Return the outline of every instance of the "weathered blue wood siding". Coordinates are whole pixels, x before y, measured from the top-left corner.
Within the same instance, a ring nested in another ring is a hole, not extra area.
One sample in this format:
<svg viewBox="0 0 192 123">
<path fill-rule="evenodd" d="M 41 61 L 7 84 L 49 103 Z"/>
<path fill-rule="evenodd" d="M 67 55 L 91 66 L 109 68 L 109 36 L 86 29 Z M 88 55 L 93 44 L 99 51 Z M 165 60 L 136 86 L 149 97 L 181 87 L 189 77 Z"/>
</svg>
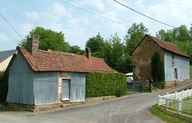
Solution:
<svg viewBox="0 0 192 123">
<path fill-rule="evenodd" d="M 68 79 L 70 79 L 70 102 L 74 102 L 83 101 L 85 100 L 85 90 L 86 78 L 86 74 L 84 73 L 65 73 L 65 77 Z"/>
<path fill-rule="evenodd" d="M 59 76 L 58 72 L 35 72 L 33 77 L 34 83 L 34 97 L 35 105 L 49 104 L 53 104 L 59 102 L 57 101 L 58 85 L 58 74 Z"/>
<path fill-rule="evenodd" d="M 165 77 L 165 81 L 174 81 L 175 79 L 174 69 L 176 68 L 177 70 L 178 80 L 181 81 L 186 80 L 184 79 L 189 79 L 189 59 L 185 57 L 180 56 L 169 52 L 166 52 L 165 50 L 164 55 L 164 61 Z"/>
<path fill-rule="evenodd" d="M 10 67 L 9 71 L 8 88 L 7 102 L 16 103 L 29 104 L 33 104 L 34 100 L 33 91 L 33 74 L 32 70 L 20 52 L 19 51 L 15 58 L 11 66 Z"/>
<path fill-rule="evenodd" d="M 28 104 L 36 105 L 51 104 L 57 103 L 61 100 L 58 100 L 58 85 L 60 74 L 59 72 L 33 72 L 31 68 L 20 52 L 18 52 L 10 68 L 9 73 L 9 80 L 7 102 L 15 103 Z M 70 80 L 70 102 L 74 102 L 83 101 L 85 100 L 85 88 L 86 74 L 84 73 L 64 73 L 66 78 Z"/>
</svg>

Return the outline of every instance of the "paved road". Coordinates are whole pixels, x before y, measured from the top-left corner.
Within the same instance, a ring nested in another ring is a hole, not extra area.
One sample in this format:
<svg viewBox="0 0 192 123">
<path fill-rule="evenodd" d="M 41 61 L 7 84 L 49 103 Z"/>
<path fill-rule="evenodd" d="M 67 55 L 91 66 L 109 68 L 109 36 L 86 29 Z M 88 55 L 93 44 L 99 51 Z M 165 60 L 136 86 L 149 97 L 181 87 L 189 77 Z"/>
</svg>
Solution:
<svg viewBox="0 0 192 123">
<path fill-rule="evenodd" d="M 109 101 L 101 104 L 85 106 L 77 107 L 72 108 L 58 111 L 43 113 L 28 113 L 8 112 L 0 112 L 0 123 L 162 123 L 162 121 L 156 117 L 151 114 L 148 109 L 150 107 L 156 103 L 157 99 L 157 95 L 160 93 L 165 93 L 171 90 L 165 90 L 157 93 L 153 93 L 137 94 L 131 95 L 122 99 L 117 100 L 113 101 Z M 182 89 L 180 88 L 182 87 L 178 88 L 176 89 Z"/>
<path fill-rule="evenodd" d="M 140 94 L 132 95 L 130 96 L 119 100 L 107 102 L 96 105 L 86 106 L 67 109 L 65 110 L 46 113 L 24 113 L 4 112 L 0 113 L 0 123 L 13 123 L 11 122 L 18 123 L 161 123 L 161 121 L 157 118 L 151 115 L 147 108 L 148 108 L 154 104 L 155 104 L 156 100 L 156 95 L 147 93 L 148 94 Z"/>
</svg>

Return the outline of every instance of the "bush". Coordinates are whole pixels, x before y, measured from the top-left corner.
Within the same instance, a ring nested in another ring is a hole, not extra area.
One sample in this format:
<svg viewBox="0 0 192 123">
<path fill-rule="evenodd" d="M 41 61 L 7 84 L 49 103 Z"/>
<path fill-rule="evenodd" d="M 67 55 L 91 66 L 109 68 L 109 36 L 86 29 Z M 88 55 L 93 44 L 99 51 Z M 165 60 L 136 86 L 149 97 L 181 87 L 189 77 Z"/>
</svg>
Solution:
<svg viewBox="0 0 192 123">
<path fill-rule="evenodd" d="M 0 102 L 5 102 L 6 100 L 8 88 L 8 73 L 7 73 L 0 71 Z"/>
<path fill-rule="evenodd" d="M 153 79 L 155 83 L 154 84 L 155 87 L 163 89 L 165 87 L 165 83 L 164 78 L 165 78 L 164 71 L 164 65 L 162 61 L 161 63 L 160 56 L 159 52 L 155 52 L 151 59 L 151 72 L 152 72 L 151 74 Z"/>
<path fill-rule="evenodd" d="M 92 73 L 88 73 L 86 77 L 86 97 L 93 97 L 106 96 L 117 95 L 115 96 L 119 97 L 126 94 L 127 92 L 127 87 L 126 82 L 125 75 L 120 73 L 98 73 L 94 72 Z"/>
</svg>

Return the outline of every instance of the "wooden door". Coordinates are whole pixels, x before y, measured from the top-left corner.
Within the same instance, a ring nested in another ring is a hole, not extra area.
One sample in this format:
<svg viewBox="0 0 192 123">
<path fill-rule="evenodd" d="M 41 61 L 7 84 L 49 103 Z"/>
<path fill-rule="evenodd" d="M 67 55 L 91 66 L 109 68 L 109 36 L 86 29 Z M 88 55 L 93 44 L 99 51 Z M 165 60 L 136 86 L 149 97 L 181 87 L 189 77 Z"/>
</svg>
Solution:
<svg viewBox="0 0 192 123">
<path fill-rule="evenodd" d="M 62 79 L 62 100 L 69 100 L 70 98 L 70 80 L 68 80 L 64 79 L 63 81 Z"/>
</svg>

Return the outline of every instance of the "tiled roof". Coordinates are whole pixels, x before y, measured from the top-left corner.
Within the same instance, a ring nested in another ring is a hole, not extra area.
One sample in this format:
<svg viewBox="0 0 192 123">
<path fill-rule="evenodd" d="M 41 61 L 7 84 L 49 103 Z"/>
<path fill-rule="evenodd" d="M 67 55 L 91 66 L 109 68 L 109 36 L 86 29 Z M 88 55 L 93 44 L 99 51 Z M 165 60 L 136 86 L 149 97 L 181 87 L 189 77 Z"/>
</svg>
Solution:
<svg viewBox="0 0 192 123">
<path fill-rule="evenodd" d="M 18 51 L 19 49 L 31 67 L 34 71 L 50 71 L 69 72 L 89 72 L 93 71 L 108 72 L 114 72 L 105 62 L 103 59 L 94 57 L 87 58 L 87 57 L 83 55 L 79 55 L 70 53 L 66 53 L 61 51 L 55 51 L 51 50 L 47 51 L 39 50 L 39 52 L 34 56 L 31 55 L 26 49 L 19 47 L 18 46 Z"/>
<path fill-rule="evenodd" d="M 9 50 L 5 51 L 0 51 L 0 63 L 6 59 L 11 56 L 15 53 L 16 53 L 16 50 Z"/>
<path fill-rule="evenodd" d="M 182 51 L 174 44 L 170 42 L 162 40 L 158 38 L 153 36 L 147 35 L 148 36 L 154 41 L 162 48 L 165 50 L 169 51 L 174 53 L 185 57 L 189 57 L 186 53 Z"/>
</svg>

